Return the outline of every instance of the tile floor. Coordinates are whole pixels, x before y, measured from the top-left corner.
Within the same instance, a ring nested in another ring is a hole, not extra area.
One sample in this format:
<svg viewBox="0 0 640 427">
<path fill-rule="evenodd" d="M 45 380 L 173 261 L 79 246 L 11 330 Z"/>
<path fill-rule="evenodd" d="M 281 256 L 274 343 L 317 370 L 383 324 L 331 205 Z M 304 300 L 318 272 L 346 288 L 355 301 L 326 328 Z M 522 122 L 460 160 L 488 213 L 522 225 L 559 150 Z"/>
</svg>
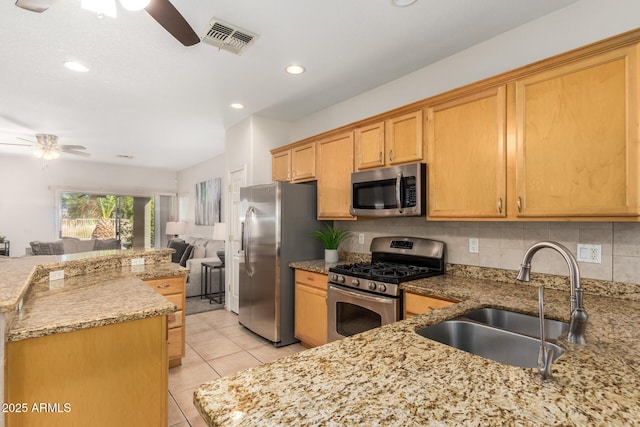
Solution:
<svg viewBox="0 0 640 427">
<path fill-rule="evenodd" d="M 169 378 L 168 427 L 206 426 L 192 403 L 192 394 L 194 389 L 203 383 L 255 366 L 304 350 L 299 343 L 277 349 L 267 341 L 239 325 L 236 314 L 223 309 L 186 316 L 186 353 L 181 366 L 169 369 Z"/>
</svg>

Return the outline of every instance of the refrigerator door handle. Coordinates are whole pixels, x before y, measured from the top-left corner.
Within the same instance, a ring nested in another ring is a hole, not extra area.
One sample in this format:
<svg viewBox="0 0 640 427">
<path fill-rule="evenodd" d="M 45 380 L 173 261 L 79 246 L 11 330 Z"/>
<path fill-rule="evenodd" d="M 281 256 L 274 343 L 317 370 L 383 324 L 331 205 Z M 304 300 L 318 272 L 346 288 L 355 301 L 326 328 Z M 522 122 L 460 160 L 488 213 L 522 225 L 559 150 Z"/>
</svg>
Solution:
<svg viewBox="0 0 640 427">
<path fill-rule="evenodd" d="M 245 271 L 249 277 L 253 277 L 254 271 L 250 263 L 251 255 L 250 251 L 251 229 L 251 222 L 255 212 L 255 210 L 253 207 L 249 207 L 245 214 L 245 221 L 244 221 L 242 245 L 244 249 L 244 257 Z"/>
</svg>

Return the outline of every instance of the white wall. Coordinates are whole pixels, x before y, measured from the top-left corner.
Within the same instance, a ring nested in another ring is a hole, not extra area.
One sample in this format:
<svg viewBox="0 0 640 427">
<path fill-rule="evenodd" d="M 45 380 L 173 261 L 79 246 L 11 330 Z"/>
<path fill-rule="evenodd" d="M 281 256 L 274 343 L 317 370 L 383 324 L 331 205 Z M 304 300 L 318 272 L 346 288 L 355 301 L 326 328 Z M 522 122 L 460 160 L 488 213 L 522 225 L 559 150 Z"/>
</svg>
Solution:
<svg viewBox="0 0 640 427">
<path fill-rule="evenodd" d="M 406 76 L 296 121 L 292 126 L 291 141 L 299 140 L 417 101 L 526 65 L 539 60 L 637 28 L 640 24 L 640 0 L 583 0 L 558 11 L 516 28 Z"/>
<path fill-rule="evenodd" d="M 207 160 L 188 168 L 178 172 L 178 197 L 187 197 L 188 203 L 187 235 L 199 237 L 210 238 L 213 236 L 213 226 L 195 225 L 195 185 L 200 182 L 216 178 L 222 178 L 221 197 L 221 218 L 223 223 L 225 220 L 225 197 L 226 191 L 225 154 Z"/>
<path fill-rule="evenodd" d="M 151 195 L 159 193 L 177 193 L 177 173 L 155 169 L 101 164 L 63 159 L 48 162 L 48 166 L 43 170 L 41 161 L 32 157 L 3 155 L 0 158 L 0 169 L 2 180 L 0 187 L 0 235 L 5 235 L 11 242 L 11 256 L 22 256 L 32 240 L 50 241 L 59 239 L 56 233 L 56 205 L 54 188 L 63 188 L 80 191 L 104 192 L 137 195 Z"/>
</svg>

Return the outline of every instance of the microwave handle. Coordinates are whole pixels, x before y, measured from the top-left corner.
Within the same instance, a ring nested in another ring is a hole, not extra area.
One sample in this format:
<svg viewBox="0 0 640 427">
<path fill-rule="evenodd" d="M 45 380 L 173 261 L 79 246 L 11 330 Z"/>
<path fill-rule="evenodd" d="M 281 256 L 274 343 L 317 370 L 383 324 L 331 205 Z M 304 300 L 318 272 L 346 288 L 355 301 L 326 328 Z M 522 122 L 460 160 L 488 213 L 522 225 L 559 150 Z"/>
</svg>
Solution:
<svg viewBox="0 0 640 427">
<path fill-rule="evenodd" d="M 397 173 L 396 184 L 396 204 L 398 208 L 399 213 L 403 213 L 403 210 L 401 198 L 401 190 L 403 178 L 403 175 L 401 171 Z"/>
</svg>

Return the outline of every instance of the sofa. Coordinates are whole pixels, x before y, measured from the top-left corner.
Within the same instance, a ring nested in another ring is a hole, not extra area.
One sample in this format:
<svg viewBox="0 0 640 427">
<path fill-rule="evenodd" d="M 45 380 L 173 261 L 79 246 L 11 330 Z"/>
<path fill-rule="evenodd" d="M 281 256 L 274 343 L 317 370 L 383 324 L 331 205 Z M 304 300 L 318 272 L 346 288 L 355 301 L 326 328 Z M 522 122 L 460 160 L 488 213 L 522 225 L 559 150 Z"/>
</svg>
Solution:
<svg viewBox="0 0 640 427">
<path fill-rule="evenodd" d="M 186 296 L 191 297 L 201 295 L 201 284 L 202 274 L 201 267 L 203 262 L 212 262 L 223 266 L 223 262 L 216 253 L 225 251 L 225 242 L 221 240 L 215 240 L 197 237 L 188 237 L 184 239 L 173 239 L 169 241 L 168 247 L 177 250 L 172 256 L 172 262 L 177 263 L 189 270 L 188 275 L 186 291 Z M 224 278 L 222 284 L 219 283 L 219 274 L 212 274 L 210 291 L 217 291 L 222 285 L 224 290 Z"/>
<path fill-rule="evenodd" d="M 121 244 L 119 240 L 114 238 L 110 239 L 81 239 L 69 237 L 63 237 L 62 239 L 52 242 L 34 241 L 30 242 L 30 247 L 26 249 L 26 255 L 60 255 L 102 250 L 117 250 L 121 249 Z"/>
</svg>

